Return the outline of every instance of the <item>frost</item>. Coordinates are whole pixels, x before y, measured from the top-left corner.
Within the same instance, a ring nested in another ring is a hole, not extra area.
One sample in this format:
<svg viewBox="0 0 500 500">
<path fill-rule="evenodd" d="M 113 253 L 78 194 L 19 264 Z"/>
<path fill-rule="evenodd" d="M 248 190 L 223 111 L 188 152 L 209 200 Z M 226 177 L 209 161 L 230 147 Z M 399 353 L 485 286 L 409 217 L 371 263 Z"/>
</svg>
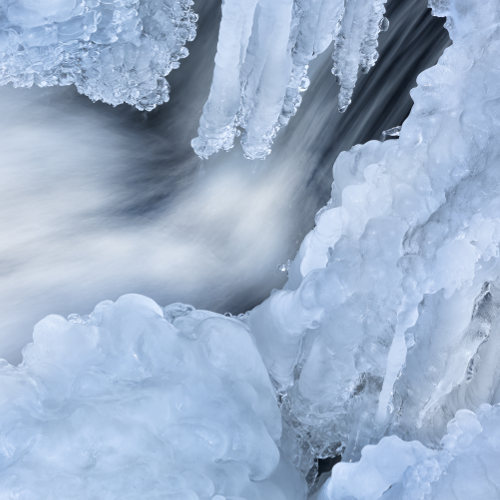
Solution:
<svg viewBox="0 0 500 500">
<path fill-rule="evenodd" d="M 192 0 L 12 0 L 8 0 L 0 5 L 0 86 L 10 82 L 17 87 L 64 85 L 75 84 L 79 92 L 88 96 L 94 101 L 100 100 L 113 105 L 128 103 L 142 110 L 150 110 L 169 99 L 169 85 L 164 77 L 173 69 L 179 66 L 179 60 L 187 56 L 186 41 L 194 39 L 196 15 L 191 10 Z"/>
</svg>

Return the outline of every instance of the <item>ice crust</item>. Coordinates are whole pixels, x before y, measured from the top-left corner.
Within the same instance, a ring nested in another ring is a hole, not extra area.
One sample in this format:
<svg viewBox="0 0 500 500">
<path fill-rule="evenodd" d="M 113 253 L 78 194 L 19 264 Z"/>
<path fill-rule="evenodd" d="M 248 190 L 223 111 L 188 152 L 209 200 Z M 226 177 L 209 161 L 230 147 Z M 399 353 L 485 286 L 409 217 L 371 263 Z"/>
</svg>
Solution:
<svg viewBox="0 0 500 500">
<path fill-rule="evenodd" d="M 299 499 L 305 496 L 305 482 L 280 454 L 277 446 L 281 433 L 280 414 L 267 373 L 248 331 L 240 322 L 210 312 L 196 311 L 190 306 L 174 304 L 163 310 L 153 300 L 137 295 L 127 295 L 115 302 L 100 303 L 89 317 L 71 316 L 68 321 L 59 316 L 49 316 L 34 327 L 34 342 L 25 348 L 22 365 L 14 367 L 4 362 L 0 368 L 0 497 L 7 499 L 167 499 L 171 500 L 240 499 Z"/>
<path fill-rule="evenodd" d="M 100 100 L 113 105 L 128 103 L 142 110 L 151 110 L 156 106 L 169 100 L 169 85 L 164 77 L 179 66 L 179 60 L 187 56 L 186 41 L 194 39 L 196 16 L 191 8 L 192 0 L 6 0 L 0 4 L 0 86 L 11 82 L 16 87 L 46 86 L 75 84 L 79 92 L 88 96 L 94 101 Z"/>
<path fill-rule="evenodd" d="M 203 159 L 222 149 L 227 151 L 233 147 L 235 137 L 241 135 L 241 143 L 245 156 L 250 159 L 264 159 L 271 151 L 272 143 L 279 129 L 287 125 L 291 117 L 295 115 L 302 99 L 300 94 L 307 89 L 309 82 L 307 74 L 309 63 L 335 40 L 334 72 L 341 87 L 339 98 L 339 110 L 344 112 L 349 104 L 359 69 L 366 72 L 375 62 L 378 55 L 376 51 L 378 33 L 388 28 L 388 21 L 383 17 L 385 0 L 272 0 L 224 0 L 222 11 L 222 19 L 215 63 L 214 75 L 209 97 L 200 120 L 198 135 L 192 142 L 193 149 Z"/>
</svg>

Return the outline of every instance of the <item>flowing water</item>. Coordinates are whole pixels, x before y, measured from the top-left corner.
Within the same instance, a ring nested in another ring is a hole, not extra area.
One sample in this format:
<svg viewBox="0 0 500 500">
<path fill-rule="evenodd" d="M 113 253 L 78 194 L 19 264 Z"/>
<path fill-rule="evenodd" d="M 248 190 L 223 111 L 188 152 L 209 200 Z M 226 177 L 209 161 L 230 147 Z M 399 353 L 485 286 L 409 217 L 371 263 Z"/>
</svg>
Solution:
<svg viewBox="0 0 500 500">
<path fill-rule="evenodd" d="M 79 95 L 73 87 L 26 90 L 0 87 L 1 124 L 0 151 L 0 356 L 12 362 L 19 361 L 22 347 L 30 340 L 34 324 L 48 314 L 87 314 L 99 301 L 134 292 L 148 295 L 161 304 L 180 301 L 220 312 L 241 313 L 262 301 L 272 289 L 282 286 L 287 276 L 278 267 L 294 256 L 304 235 L 312 228 L 316 211 L 327 202 L 332 178 L 331 167 L 338 153 L 358 143 L 380 138 L 382 131 L 401 124 L 411 108 L 410 91 L 418 74 L 435 63 L 449 42 L 442 19 L 432 18 L 424 0 L 409 2 L 388 1 L 389 32 L 380 34 L 379 60 L 371 72 L 359 78 L 351 105 L 345 114 L 337 113 L 337 86 L 331 72 L 330 50 L 321 55 L 310 68 L 311 83 L 297 115 L 276 139 L 272 155 L 263 162 L 245 160 L 238 145 L 229 153 L 222 152 L 203 162 L 189 148 L 210 87 L 220 14 L 220 0 L 199 0 L 194 5 L 201 18 L 197 38 L 189 45 L 190 55 L 168 78 L 172 88 L 171 101 L 150 113 L 139 112 L 126 106 L 112 108 Z"/>
</svg>

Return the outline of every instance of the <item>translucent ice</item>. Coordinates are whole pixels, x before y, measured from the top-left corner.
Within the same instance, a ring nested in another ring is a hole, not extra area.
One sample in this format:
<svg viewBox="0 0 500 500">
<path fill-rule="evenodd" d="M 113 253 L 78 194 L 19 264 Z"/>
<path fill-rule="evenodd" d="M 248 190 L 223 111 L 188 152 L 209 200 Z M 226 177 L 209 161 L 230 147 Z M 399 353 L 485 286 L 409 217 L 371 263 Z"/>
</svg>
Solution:
<svg viewBox="0 0 500 500">
<path fill-rule="evenodd" d="M 192 141 L 193 148 L 200 157 L 205 158 L 221 149 L 228 150 L 233 146 L 234 138 L 242 133 L 241 143 L 246 157 L 252 159 L 263 159 L 270 153 L 273 140 L 278 130 L 287 124 L 301 103 L 300 93 L 306 90 L 309 84 L 307 73 L 309 62 L 328 47 L 335 37 L 334 71 L 341 85 L 339 107 L 343 112 L 349 103 L 359 68 L 365 72 L 374 64 L 378 55 L 376 51 L 378 32 L 387 27 L 383 0 L 349 0 L 345 2 L 338 0 L 226 0 L 223 4 L 222 19 L 211 91 L 200 121 L 197 138 Z"/>
<path fill-rule="evenodd" d="M 442 448 L 438 451 L 427 448 L 417 441 L 405 442 L 394 436 L 384 438 L 375 446 L 366 446 L 362 451 L 362 457 L 358 463 L 340 463 L 332 470 L 332 475 L 318 496 L 318 500 L 424 500 L 443 500 L 496 499 L 500 497 L 500 406 L 482 405 L 477 415 L 467 410 L 458 411 L 455 418 L 448 424 L 447 431 L 441 442 Z"/>
<path fill-rule="evenodd" d="M 437 14 L 448 16 L 447 24 L 453 43 L 436 66 L 420 75 L 412 94 L 415 104 L 396 141 L 370 142 L 340 155 L 334 166 L 332 201 L 316 215 L 316 228 L 306 237 L 294 262 L 290 265 L 288 285 L 250 313 L 248 322 L 265 362 L 282 395 L 282 409 L 291 432 L 287 447 L 305 473 L 316 457 L 333 456 L 342 451 L 345 459 L 357 459 L 363 446 L 390 432 L 434 446 L 439 442 L 451 417 L 462 407 L 475 411 L 481 403 L 499 402 L 498 298 L 500 225 L 499 121 L 500 79 L 500 4 L 493 0 L 478 3 L 461 0 L 440 3 Z"/>
<path fill-rule="evenodd" d="M 154 498 L 188 500 L 219 498 L 285 499 L 304 498 L 304 482 L 280 455 L 277 445 L 281 434 L 280 415 L 266 370 L 247 330 L 240 322 L 213 313 L 193 310 L 190 306 L 175 304 L 163 310 L 151 300 L 138 295 L 127 295 L 117 301 L 100 303 L 89 317 L 71 316 L 68 321 L 58 316 L 49 316 L 36 326 L 33 343 L 26 347 L 22 364 L 16 367 L 3 363 L 0 368 L 0 497 L 23 500 L 47 498 L 58 499 L 120 498 L 135 499 Z"/>
<path fill-rule="evenodd" d="M 185 42 L 194 39 L 196 15 L 191 11 L 192 0 L 8 0 L 0 4 L 0 86 L 10 82 L 17 87 L 61 85 L 75 84 L 79 92 L 88 95 L 93 101 L 100 100 L 113 105 L 128 103 L 142 110 L 150 110 L 169 99 L 169 86 L 164 77 L 174 68 L 179 67 L 179 60 L 188 55 Z"/>
<path fill-rule="evenodd" d="M 246 157 L 263 159 L 270 153 L 273 140 L 278 130 L 287 124 L 301 103 L 301 94 L 310 85 L 307 73 L 309 62 L 326 48 L 335 38 L 334 72 L 340 84 L 339 109 L 343 112 L 349 103 L 359 69 L 366 71 L 375 63 L 378 32 L 388 27 L 384 17 L 384 0 L 349 0 L 345 3 L 341 0 L 228 0 L 224 2 L 212 87 L 200 123 L 197 137 L 191 144 L 200 157 L 205 158 L 221 149 L 230 149 L 236 136 L 243 130 L 241 141 Z M 196 17 L 191 8 L 191 0 L 9 0 L 0 5 L 0 85 L 10 82 L 19 87 L 75 84 L 81 93 L 113 105 L 129 103 L 141 110 L 150 110 L 169 99 L 169 87 L 165 78 L 188 53 L 184 43 L 194 39 Z"/>
<path fill-rule="evenodd" d="M 332 57 L 334 61 L 332 72 L 336 77 L 341 87 L 338 100 L 339 111 L 344 112 L 350 103 L 353 91 L 357 78 L 358 70 L 367 73 L 377 60 L 378 54 L 376 50 L 378 33 L 388 29 L 388 20 L 383 17 L 385 10 L 384 5 L 386 0 L 347 0 L 345 9 L 342 19 L 340 31 L 335 40 L 335 48 Z"/>
<path fill-rule="evenodd" d="M 434 13 L 445 16 L 453 43 L 436 66 L 419 76 L 412 112 L 401 128 L 388 130 L 397 140 L 369 142 L 340 155 L 335 163 L 331 200 L 317 215 L 315 229 L 305 238 L 296 258 L 288 267 L 289 283 L 249 313 L 235 320 L 177 303 L 163 309 L 145 297 L 131 296 L 99 305 L 89 318 L 51 316 L 38 324 L 21 366 L 1 365 L 0 448 L 0 496 L 22 499 L 78 497 L 200 499 L 304 499 L 304 479 L 318 457 L 343 456 L 319 495 L 322 500 L 499 498 L 500 406 L 500 5 L 497 0 L 435 0 Z M 266 155 L 277 127 L 286 124 L 296 93 L 308 85 L 302 72 L 317 49 L 327 43 L 341 10 L 335 2 L 301 4 L 290 0 L 225 1 L 213 84 L 194 146 L 202 157 L 231 145 L 239 126 L 245 129 L 241 142 L 249 158 Z M 347 103 L 358 67 L 369 67 L 375 59 L 374 33 L 384 27 L 382 2 L 347 1 L 336 49 L 342 95 Z M 61 1 L 55 10 L 48 6 L 22 15 L 32 30 L 43 16 L 55 23 L 69 22 L 75 7 Z"/>
</svg>

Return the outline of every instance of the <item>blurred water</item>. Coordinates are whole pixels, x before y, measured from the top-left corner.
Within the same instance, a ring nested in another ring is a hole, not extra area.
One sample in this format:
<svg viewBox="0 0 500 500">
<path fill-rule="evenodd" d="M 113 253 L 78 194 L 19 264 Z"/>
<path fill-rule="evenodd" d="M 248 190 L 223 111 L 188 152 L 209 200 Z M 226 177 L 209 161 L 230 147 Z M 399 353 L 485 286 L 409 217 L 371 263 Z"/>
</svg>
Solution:
<svg viewBox="0 0 500 500">
<path fill-rule="evenodd" d="M 359 79 L 350 108 L 342 115 L 337 112 L 337 87 L 331 72 L 330 50 L 315 61 L 310 70 L 312 82 L 297 116 L 277 139 L 272 155 L 264 162 L 244 160 L 239 147 L 201 162 L 189 148 L 210 86 L 220 12 L 220 0 L 198 0 L 194 7 L 200 15 L 199 36 L 189 47 L 191 54 L 169 78 L 172 88 L 172 101 L 151 113 L 141 113 L 125 106 L 113 108 L 78 95 L 73 88 L 31 89 L 0 88 L 0 152 L 0 356 L 14 363 L 20 359 L 20 350 L 30 339 L 34 324 L 48 314 L 88 313 L 100 301 L 132 292 L 146 294 L 161 304 L 180 301 L 221 312 L 241 313 L 263 300 L 273 288 L 281 287 L 286 277 L 277 266 L 293 257 L 303 236 L 312 228 L 314 214 L 329 198 L 331 167 L 337 154 L 357 143 L 380 137 L 383 130 L 400 125 L 412 107 L 408 92 L 420 72 L 434 64 L 449 41 L 441 19 L 432 18 L 424 0 L 388 3 L 389 32 L 380 34 L 380 58 L 375 68 Z"/>
</svg>

